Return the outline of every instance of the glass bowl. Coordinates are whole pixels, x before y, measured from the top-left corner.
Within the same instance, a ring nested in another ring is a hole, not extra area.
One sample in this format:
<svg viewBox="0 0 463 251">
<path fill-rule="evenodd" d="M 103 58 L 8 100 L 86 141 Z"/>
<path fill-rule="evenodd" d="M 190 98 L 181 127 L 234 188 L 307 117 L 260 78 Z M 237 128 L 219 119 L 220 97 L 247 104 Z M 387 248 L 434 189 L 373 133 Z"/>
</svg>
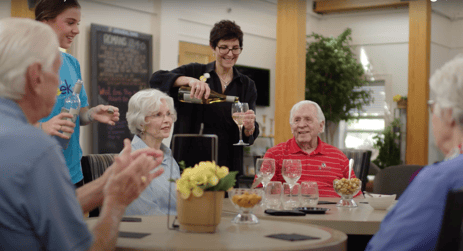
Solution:
<svg viewBox="0 0 463 251">
<path fill-rule="evenodd" d="M 232 221 L 233 223 L 240 224 L 255 224 L 259 222 L 257 218 L 253 213 L 253 208 L 262 201 L 263 191 L 262 189 L 252 189 L 240 188 L 236 188 L 228 191 L 228 196 L 235 208 L 239 210 L 238 214 Z"/>
<path fill-rule="evenodd" d="M 357 178 L 347 179 L 343 178 L 339 180 L 337 179 L 336 178 L 333 182 L 333 187 L 336 193 L 340 196 L 341 196 L 341 199 L 337 204 L 338 207 L 343 207 L 352 208 L 357 207 L 357 205 L 353 198 L 360 190 L 362 185 L 362 181 Z"/>
</svg>

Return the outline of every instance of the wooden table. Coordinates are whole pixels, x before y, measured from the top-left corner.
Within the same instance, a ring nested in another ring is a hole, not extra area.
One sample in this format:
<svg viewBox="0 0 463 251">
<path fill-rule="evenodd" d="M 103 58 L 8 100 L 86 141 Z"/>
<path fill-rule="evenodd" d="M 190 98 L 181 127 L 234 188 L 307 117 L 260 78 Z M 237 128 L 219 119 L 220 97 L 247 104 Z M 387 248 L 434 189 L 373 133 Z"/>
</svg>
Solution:
<svg viewBox="0 0 463 251">
<path fill-rule="evenodd" d="M 347 236 L 342 232 L 325 227 L 291 222 L 280 222 L 265 220 L 260 220 L 260 224 L 248 225 L 239 225 L 231 223 L 232 217 L 222 217 L 221 222 L 216 233 L 212 234 L 184 233 L 174 230 L 167 229 L 167 216 L 141 216 L 142 222 L 121 222 L 120 227 L 120 231 L 128 232 L 147 233 L 151 234 L 140 239 L 118 237 L 116 250 L 315 250 L 319 251 L 338 250 L 346 250 L 346 244 Z M 295 233 L 321 238 L 317 240 L 289 241 L 266 237 L 267 235 L 278 234 L 291 234 Z M 93 228 L 97 220 L 96 218 L 91 218 L 86 221 L 89 228 Z"/>
<path fill-rule="evenodd" d="M 295 222 L 319 225 L 327 227 L 341 231 L 349 235 L 373 235 L 379 230 L 380 224 L 389 210 L 375 210 L 367 204 L 363 204 L 358 202 L 364 202 L 364 198 L 360 199 L 353 199 L 358 203 L 358 208 L 346 208 L 338 207 L 334 204 L 320 205 L 317 206 L 331 209 L 325 213 L 327 214 L 308 214 L 304 217 L 284 216 L 273 216 L 264 213 L 264 209 L 257 205 L 254 210 L 255 215 L 260 219 L 265 220 L 274 220 L 284 222 Z M 229 199 L 224 199 L 223 212 L 222 216 L 236 215 L 237 211 Z M 319 201 L 331 201 L 335 202 L 339 201 L 339 198 L 327 198 L 321 197 Z"/>
</svg>

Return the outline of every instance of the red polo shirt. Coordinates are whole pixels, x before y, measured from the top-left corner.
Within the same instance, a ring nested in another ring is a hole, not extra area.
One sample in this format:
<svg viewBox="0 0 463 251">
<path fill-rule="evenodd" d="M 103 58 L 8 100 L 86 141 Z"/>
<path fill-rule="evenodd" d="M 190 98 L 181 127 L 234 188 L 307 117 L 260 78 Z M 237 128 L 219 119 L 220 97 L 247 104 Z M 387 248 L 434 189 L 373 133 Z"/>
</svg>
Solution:
<svg viewBox="0 0 463 251">
<path fill-rule="evenodd" d="M 302 150 L 298 145 L 294 137 L 286 142 L 283 142 L 267 150 L 264 158 L 270 158 L 275 159 L 276 169 L 275 174 L 271 181 L 278 181 L 285 182 L 281 172 L 283 159 L 300 159 L 302 166 L 302 175 L 298 182 L 299 184 L 303 181 L 313 181 L 317 182 L 320 197 L 339 197 L 333 188 L 333 180 L 335 179 L 348 178 L 348 160 L 344 153 L 335 147 L 325 143 L 318 137 L 318 145 L 316 149 L 309 154 Z M 352 170 L 351 179 L 356 177 Z"/>
</svg>

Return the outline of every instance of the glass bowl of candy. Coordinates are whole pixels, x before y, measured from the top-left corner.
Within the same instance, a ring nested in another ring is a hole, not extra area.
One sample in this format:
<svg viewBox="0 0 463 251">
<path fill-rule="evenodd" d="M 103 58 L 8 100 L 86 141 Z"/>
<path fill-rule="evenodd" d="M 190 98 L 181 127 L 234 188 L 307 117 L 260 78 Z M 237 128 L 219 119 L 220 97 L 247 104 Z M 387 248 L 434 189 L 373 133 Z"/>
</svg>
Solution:
<svg viewBox="0 0 463 251">
<path fill-rule="evenodd" d="M 357 205 L 353 198 L 360 191 L 362 184 L 361 180 L 357 178 L 347 179 L 344 178 L 340 179 L 335 179 L 333 182 L 333 186 L 336 193 L 340 196 L 341 196 L 341 199 L 337 204 L 338 207 L 343 207 L 352 208 L 357 207 Z"/>
<path fill-rule="evenodd" d="M 232 221 L 233 223 L 240 224 L 255 224 L 259 222 L 257 217 L 253 213 L 253 208 L 262 201 L 263 191 L 262 189 L 254 189 L 236 188 L 228 191 L 228 196 L 235 208 L 239 210 L 238 214 Z"/>
</svg>

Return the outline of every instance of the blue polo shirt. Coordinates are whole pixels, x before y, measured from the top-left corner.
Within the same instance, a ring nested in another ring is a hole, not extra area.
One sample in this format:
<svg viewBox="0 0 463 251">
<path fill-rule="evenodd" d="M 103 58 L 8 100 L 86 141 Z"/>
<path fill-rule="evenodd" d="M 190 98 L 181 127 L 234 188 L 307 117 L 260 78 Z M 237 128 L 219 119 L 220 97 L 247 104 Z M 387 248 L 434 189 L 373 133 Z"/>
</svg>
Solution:
<svg viewBox="0 0 463 251">
<path fill-rule="evenodd" d="M 370 241 L 366 249 L 369 251 L 388 251 L 392 250 L 396 251 L 405 250 L 434 250 L 437 242 L 442 223 L 443 215 L 446 203 L 446 198 L 449 191 L 463 187 L 463 156 L 461 153 L 457 158 L 427 166 L 421 170 L 412 182 L 401 196 L 398 202 L 386 216 L 382 222 L 379 230 Z"/>
<path fill-rule="evenodd" d="M 29 124 L 23 112 L 16 102 L 0 97 L 0 236 L 0 250 L 88 250 L 92 244 L 92 236 L 84 222 L 81 208 L 76 198 L 74 186 L 70 179 L 61 150 L 55 141 L 41 130 Z"/>
</svg>

